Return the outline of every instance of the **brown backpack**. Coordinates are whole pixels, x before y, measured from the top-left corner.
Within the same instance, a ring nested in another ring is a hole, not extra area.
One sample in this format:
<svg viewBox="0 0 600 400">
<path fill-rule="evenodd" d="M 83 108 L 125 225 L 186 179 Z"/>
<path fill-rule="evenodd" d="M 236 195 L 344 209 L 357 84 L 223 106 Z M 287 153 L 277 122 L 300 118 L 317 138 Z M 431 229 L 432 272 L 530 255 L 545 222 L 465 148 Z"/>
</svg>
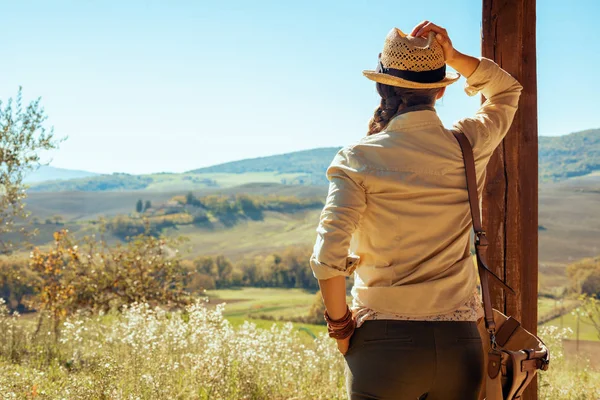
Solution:
<svg viewBox="0 0 600 400">
<path fill-rule="evenodd" d="M 478 321 L 478 328 L 482 339 L 484 354 L 484 371 L 482 388 L 479 399 L 496 400 L 506 400 L 520 399 L 526 387 L 533 379 L 539 369 L 547 371 L 549 364 L 549 352 L 542 340 L 522 327 L 519 321 L 505 315 L 492 307 L 489 289 L 489 280 L 490 276 L 502 285 L 505 289 L 514 294 L 513 290 L 507 285 L 487 267 L 486 256 L 488 241 L 485 232 L 482 228 L 477 186 L 475 163 L 471 145 L 467 137 L 461 132 L 453 132 L 461 147 L 466 173 L 468 193 L 475 236 L 475 244 L 477 264 L 481 285 L 484 310 L 484 317 Z"/>
</svg>

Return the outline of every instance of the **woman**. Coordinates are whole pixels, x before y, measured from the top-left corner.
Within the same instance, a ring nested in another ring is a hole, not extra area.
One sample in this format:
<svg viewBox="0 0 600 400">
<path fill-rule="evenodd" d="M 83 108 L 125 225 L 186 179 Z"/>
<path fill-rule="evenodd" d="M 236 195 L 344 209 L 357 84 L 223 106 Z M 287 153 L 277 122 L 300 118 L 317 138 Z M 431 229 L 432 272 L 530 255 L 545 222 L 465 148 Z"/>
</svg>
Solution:
<svg viewBox="0 0 600 400">
<path fill-rule="evenodd" d="M 382 101 L 370 122 L 367 137 L 339 151 L 326 172 L 331 186 L 317 231 L 318 236 L 310 262 L 314 276 L 318 279 L 325 305 L 328 329 L 345 358 L 348 396 L 352 399 L 477 399 L 483 368 L 482 344 L 475 321 L 483 315 L 477 288 L 476 270 L 470 255 L 471 220 L 461 150 L 451 130 L 445 129 L 435 111 L 434 102 L 443 96 L 446 87 L 461 76 L 446 71 L 446 64 L 467 78 L 466 93 L 472 96 L 481 91 L 487 100 L 473 117 L 460 120 L 453 126 L 468 137 L 474 149 L 480 197 L 482 193 L 486 166 L 494 150 L 506 134 L 514 117 L 522 86 L 490 59 L 470 57 L 455 50 L 446 30 L 425 20 L 407 36 L 395 28 L 387 35 L 376 71 L 363 71 L 364 75 L 375 82 Z M 345 276 L 354 276 L 351 309 L 346 303 Z"/>
</svg>

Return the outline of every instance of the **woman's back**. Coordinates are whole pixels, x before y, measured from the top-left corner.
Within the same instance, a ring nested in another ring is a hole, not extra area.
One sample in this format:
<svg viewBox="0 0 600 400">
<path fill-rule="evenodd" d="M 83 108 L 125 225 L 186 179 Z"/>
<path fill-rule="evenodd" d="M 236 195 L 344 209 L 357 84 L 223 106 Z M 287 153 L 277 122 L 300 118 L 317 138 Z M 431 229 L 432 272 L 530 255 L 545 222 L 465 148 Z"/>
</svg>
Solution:
<svg viewBox="0 0 600 400">
<path fill-rule="evenodd" d="M 366 205 L 350 246 L 350 251 L 361 257 L 355 276 L 355 306 L 365 306 L 382 311 L 411 316 L 440 314 L 454 309 L 471 295 L 476 282 L 476 272 L 469 257 L 470 212 L 467 200 L 464 171 L 460 149 L 452 133 L 444 128 L 434 110 L 417 110 L 412 112 L 410 108 L 392 120 L 384 132 L 369 136 L 345 150 L 348 165 L 355 165 L 365 193 Z"/>
<path fill-rule="evenodd" d="M 461 150 L 451 130 L 445 129 L 432 106 L 406 107 L 391 119 L 383 131 L 366 137 L 355 144 L 344 148 L 337 154 L 327 171 L 330 189 L 317 231 L 318 235 L 310 265 L 316 277 L 347 275 L 356 270 L 353 290 L 353 309 L 368 308 L 379 312 L 419 317 L 439 315 L 457 308 L 471 296 L 476 283 L 476 270 L 469 255 L 470 213 Z M 484 58 L 467 81 L 466 92 L 472 95 L 481 91 L 487 99 L 475 116 L 458 121 L 454 127 L 467 135 L 474 149 L 480 196 L 485 178 L 485 168 L 494 150 L 507 132 L 517 107 L 522 86 L 492 61 Z M 360 262 L 348 269 L 347 261 L 348 253 L 360 256 Z"/>
<path fill-rule="evenodd" d="M 463 132 L 473 147 L 480 198 L 485 178 L 485 170 L 491 155 L 510 127 L 523 87 L 490 59 L 478 59 L 455 52 L 444 29 L 425 21 L 408 36 L 394 28 L 388 35 L 376 70 L 362 72 L 374 82 L 382 100 L 370 122 L 368 136 L 338 152 L 327 171 L 329 191 L 317 231 L 317 238 L 310 264 L 321 288 L 330 336 L 334 337 L 346 360 L 348 396 L 353 399 L 475 399 L 479 392 L 483 366 L 481 342 L 476 323 L 481 306 L 476 289 L 477 273 L 470 254 L 471 218 L 462 152 L 452 130 L 445 129 L 433 108 L 435 101 L 443 95 L 445 87 L 458 79 L 458 75 L 446 72 L 445 61 L 467 77 L 466 92 L 471 95 L 481 92 L 487 100 L 473 117 L 459 120 L 452 129 Z M 346 304 L 344 275 L 354 277 L 352 311 Z"/>
</svg>

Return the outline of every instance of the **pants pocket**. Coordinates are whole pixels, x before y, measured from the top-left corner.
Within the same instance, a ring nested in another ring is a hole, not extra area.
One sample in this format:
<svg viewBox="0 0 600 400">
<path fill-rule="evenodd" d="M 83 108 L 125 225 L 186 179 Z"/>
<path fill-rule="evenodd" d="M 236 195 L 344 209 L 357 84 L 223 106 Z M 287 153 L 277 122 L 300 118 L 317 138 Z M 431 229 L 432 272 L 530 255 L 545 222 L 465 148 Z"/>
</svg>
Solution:
<svg viewBox="0 0 600 400">
<path fill-rule="evenodd" d="M 379 337 L 377 338 L 366 338 L 362 341 L 366 344 L 371 343 L 399 343 L 412 344 L 414 340 L 410 337 Z"/>
</svg>

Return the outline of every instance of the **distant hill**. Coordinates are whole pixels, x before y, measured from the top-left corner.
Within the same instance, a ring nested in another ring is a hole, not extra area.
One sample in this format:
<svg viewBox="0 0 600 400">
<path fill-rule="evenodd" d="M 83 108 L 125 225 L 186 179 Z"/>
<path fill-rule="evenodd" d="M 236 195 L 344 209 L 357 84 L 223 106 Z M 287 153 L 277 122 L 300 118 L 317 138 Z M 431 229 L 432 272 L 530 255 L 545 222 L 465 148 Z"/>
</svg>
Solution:
<svg viewBox="0 0 600 400">
<path fill-rule="evenodd" d="M 594 129 L 573 133 L 568 135 L 553 137 L 540 136 L 539 141 L 539 157 L 540 179 L 543 181 L 558 181 L 567 178 L 585 175 L 600 170 L 600 129 Z"/>
<path fill-rule="evenodd" d="M 38 169 L 31 172 L 25 177 L 24 182 L 27 183 L 31 183 L 55 180 L 66 180 L 78 178 L 83 178 L 101 175 L 93 172 L 78 170 L 74 170 L 54 167 L 45 165 L 41 165 Z"/>
<path fill-rule="evenodd" d="M 119 174 L 92 176 L 62 181 L 62 180 L 32 184 L 31 192 L 75 191 L 120 191 L 135 190 L 154 191 L 177 190 L 197 190 L 209 188 L 226 188 L 248 183 L 275 183 L 309 185 L 327 185 L 325 170 L 340 147 L 327 147 L 270 156 L 241 160 L 193 170 L 183 173 L 165 173 L 142 175 Z M 600 170 L 600 128 L 554 137 L 539 136 L 539 153 L 540 181 L 545 182 L 560 181 L 569 178 L 586 175 Z"/>
<path fill-rule="evenodd" d="M 248 159 L 221 164 L 189 171 L 189 173 L 203 174 L 204 173 L 234 173 L 239 174 L 251 172 L 299 173 L 307 175 L 308 181 L 303 183 L 322 184 L 326 183 L 325 175 L 325 171 L 331 162 L 334 156 L 341 147 L 326 147 L 271 156 Z"/>
</svg>

